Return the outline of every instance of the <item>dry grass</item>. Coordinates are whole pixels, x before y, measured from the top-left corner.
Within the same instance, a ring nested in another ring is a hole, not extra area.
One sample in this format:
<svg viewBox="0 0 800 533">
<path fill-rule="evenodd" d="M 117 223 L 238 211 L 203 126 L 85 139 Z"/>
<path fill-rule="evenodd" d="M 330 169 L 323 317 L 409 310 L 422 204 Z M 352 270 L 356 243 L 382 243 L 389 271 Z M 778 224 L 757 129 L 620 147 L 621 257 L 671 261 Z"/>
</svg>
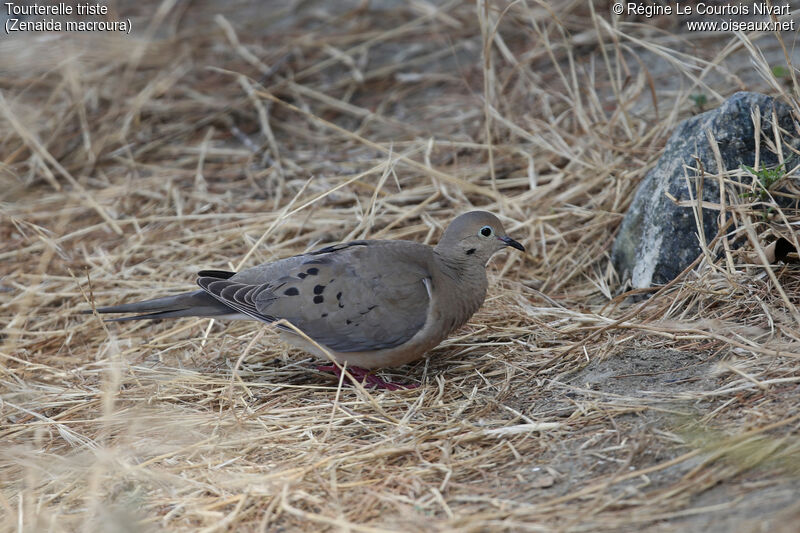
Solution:
<svg viewBox="0 0 800 533">
<path fill-rule="evenodd" d="M 798 394 L 800 355 L 796 266 L 765 267 L 753 252 L 800 220 L 795 210 L 769 218 L 731 193 L 726 215 L 742 222 L 743 253 L 724 254 L 724 238 L 675 282 L 641 304 L 619 296 L 608 256 L 621 215 L 678 121 L 694 113 L 691 96 L 703 92 L 712 108 L 735 89 L 765 87 L 789 101 L 798 87 L 772 73 L 774 58 L 796 58 L 793 42 L 778 43 L 773 35 L 682 35 L 674 20 L 608 22 L 608 5 L 580 2 L 446 3 L 387 2 L 334 14 L 314 2 L 291 7 L 228 2 L 225 17 L 214 17 L 218 5 L 170 3 L 118 7 L 135 21 L 130 39 L 99 35 L 21 36 L 2 41 L 0 260 L 0 524 L 7 531 L 409 531 L 615 531 L 730 530 L 791 523 L 800 469 Z M 106 305 L 187 290 L 199 268 L 239 268 L 354 237 L 401 238 L 434 243 L 449 218 L 474 206 L 496 212 L 531 253 L 502 255 L 492 263 L 490 296 L 468 326 L 431 353 L 430 359 L 383 374 L 422 385 L 416 390 L 387 393 L 342 386 L 316 371 L 307 355 L 281 347 L 267 328 L 197 319 L 111 325 L 76 313 L 92 299 Z"/>
</svg>

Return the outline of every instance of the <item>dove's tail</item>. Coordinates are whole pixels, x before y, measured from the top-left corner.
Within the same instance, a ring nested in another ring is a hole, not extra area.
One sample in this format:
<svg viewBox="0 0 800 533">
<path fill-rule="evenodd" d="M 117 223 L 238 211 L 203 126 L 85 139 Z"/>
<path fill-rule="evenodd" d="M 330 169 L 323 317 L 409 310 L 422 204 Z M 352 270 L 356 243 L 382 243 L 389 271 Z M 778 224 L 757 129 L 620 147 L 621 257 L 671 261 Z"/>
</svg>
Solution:
<svg viewBox="0 0 800 533">
<path fill-rule="evenodd" d="M 201 289 L 197 291 L 115 306 L 97 308 L 96 311 L 101 314 L 114 313 L 134 313 L 134 316 L 127 316 L 108 319 L 107 321 L 120 321 L 188 317 L 248 318 L 222 303 Z M 83 310 L 82 314 L 92 313 L 92 310 Z"/>
</svg>

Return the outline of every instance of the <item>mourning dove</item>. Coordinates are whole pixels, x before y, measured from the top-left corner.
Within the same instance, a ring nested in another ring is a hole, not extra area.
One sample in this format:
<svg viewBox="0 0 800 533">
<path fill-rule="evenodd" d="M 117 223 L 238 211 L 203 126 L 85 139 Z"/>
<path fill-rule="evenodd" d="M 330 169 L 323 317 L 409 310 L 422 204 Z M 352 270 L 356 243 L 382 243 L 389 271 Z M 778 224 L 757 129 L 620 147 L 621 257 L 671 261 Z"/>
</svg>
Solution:
<svg viewBox="0 0 800 533">
<path fill-rule="evenodd" d="M 525 251 L 520 243 L 507 236 L 500 221 L 492 213 L 472 211 L 455 218 L 447 227 L 436 247 L 404 240 L 358 240 L 263 264 L 238 272 L 207 270 L 199 272 L 197 282 L 201 290 L 139 302 L 95 309 L 99 313 L 144 313 L 111 320 L 116 321 L 194 316 L 254 320 L 271 323 L 284 318 L 303 332 L 339 363 L 369 369 L 401 365 L 418 359 L 466 322 L 482 305 L 487 289 L 486 264 L 493 254 L 508 246 Z M 285 325 L 278 323 L 282 338 L 290 344 L 322 357 L 326 354 Z"/>
</svg>

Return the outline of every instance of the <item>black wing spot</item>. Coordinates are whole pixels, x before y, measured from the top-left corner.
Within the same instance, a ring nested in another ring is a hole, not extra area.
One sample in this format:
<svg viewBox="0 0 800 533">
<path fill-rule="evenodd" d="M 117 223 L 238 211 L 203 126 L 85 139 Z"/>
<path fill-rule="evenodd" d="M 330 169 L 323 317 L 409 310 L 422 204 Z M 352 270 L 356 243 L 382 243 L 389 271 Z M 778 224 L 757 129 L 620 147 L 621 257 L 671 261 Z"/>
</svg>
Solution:
<svg viewBox="0 0 800 533">
<path fill-rule="evenodd" d="M 299 295 L 299 291 L 296 287 L 292 287 L 284 291 L 284 295 L 289 296 L 294 296 Z"/>
<path fill-rule="evenodd" d="M 315 304 L 319 304 L 324 302 L 324 297 L 320 295 L 318 295 L 314 297 L 313 301 Z"/>
<path fill-rule="evenodd" d="M 305 273 L 299 273 L 297 276 L 301 279 L 303 279 L 307 277 L 307 274 Z"/>
<path fill-rule="evenodd" d="M 474 254 L 476 250 L 475 248 L 472 248 L 466 251 L 466 255 L 470 255 Z"/>
<path fill-rule="evenodd" d="M 321 318 L 326 318 L 328 315 L 328 313 L 323 313 L 321 316 Z"/>
<path fill-rule="evenodd" d="M 319 273 L 319 269 L 315 267 L 311 267 L 313 268 L 310 268 L 305 272 L 309 275 L 316 275 Z"/>
<path fill-rule="evenodd" d="M 328 246 L 315 251 L 313 251 L 307 254 L 308 255 L 317 255 L 330 253 L 335 251 L 340 248 L 341 248 L 342 245 L 331 245 L 333 246 Z"/>
<path fill-rule="evenodd" d="M 341 302 L 340 302 L 339 304 L 338 302 L 338 306 L 340 309 L 345 307 L 344 306 Z"/>
<path fill-rule="evenodd" d="M 354 246 L 368 246 L 370 242 L 363 240 L 357 240 L 347 243 L 343 243 L 335 245 L 325 247 L 315 251 L 310 252 L 305 255 L 320 255 L 339 251 Z M 314 261 L 306 262 L 304 263 L 309 263 Z"/>
<path fill-rule="evenodd" d="M 360 312 L 360 315 L 365 315 L 368 313 L 378 305 L 372 305 L 368 307 L 366 311 L 362 312 Z"/>
<path fill-rule="evenodd" d="M 340 292 L 342 291 L 338 292 L 336 296 L 337 300 L 339 300 L 340 301 L 342 296 L 342 292 Z"/>
<path fill-rule="evenodd" d="M 314 294 L 318 295 L 323 293 L 324 289 L 325 289 L 325 285 L 324 285 L 319 284 L 315 286 L 313 290 Z"/>
<path fill-rule="evenodd" d="M 228 279 L 234 275 L 235 275 L 235 272 L 226 271 L 218 270 L 203 270 L 197 273 L 198 277 L 211 277 L 219 279 Z"/>
<path fill-rule="evenodd" d="M 346 321 L 347 326 L 348 325 L 352 324 L 352 321 L 348 319 Z"/>
</svg>

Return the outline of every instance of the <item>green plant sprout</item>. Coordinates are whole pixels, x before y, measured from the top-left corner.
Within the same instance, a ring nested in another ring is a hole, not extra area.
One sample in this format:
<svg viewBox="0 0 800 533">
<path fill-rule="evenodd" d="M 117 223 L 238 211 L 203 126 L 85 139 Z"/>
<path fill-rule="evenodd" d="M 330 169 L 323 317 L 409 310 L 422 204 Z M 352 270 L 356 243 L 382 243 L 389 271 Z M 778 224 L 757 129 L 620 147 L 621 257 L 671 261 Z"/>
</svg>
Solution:
<svg viewBox="0 0 800 533">
<path fill-rule="evenodd" d="M 708 102 L 706 95 L 702 93 L 698 93 L 696 94 L 690 95 L 690 98 L 698 109 L 703 110 L 705 106 Z"/>
<path fill-rule="evenodd" d="M 786 163 L 782 163 L 774 168 L 761 168 L 757 170 L 750 166 L 743 164 L 739 167 L 745 170 L 751 175 L 756 178 L 759 185 L 761 186 L 759 191 L 747 191 L 739 195 L 744 198 L 753 198 L 757 197 L 761 201 L 765 201 L 768 197 L 768 193 L 776 183 L 782 179 L 786 174 L 784 168 Z"/>
<path fill-rule="evenodd" d="M 789 70 L 785 67 L 779 65 L 777 66 L 772 67 L 772 74 L 777 78 L 788 78 L 790 73 L 789 74 Z"/>
</svg>

